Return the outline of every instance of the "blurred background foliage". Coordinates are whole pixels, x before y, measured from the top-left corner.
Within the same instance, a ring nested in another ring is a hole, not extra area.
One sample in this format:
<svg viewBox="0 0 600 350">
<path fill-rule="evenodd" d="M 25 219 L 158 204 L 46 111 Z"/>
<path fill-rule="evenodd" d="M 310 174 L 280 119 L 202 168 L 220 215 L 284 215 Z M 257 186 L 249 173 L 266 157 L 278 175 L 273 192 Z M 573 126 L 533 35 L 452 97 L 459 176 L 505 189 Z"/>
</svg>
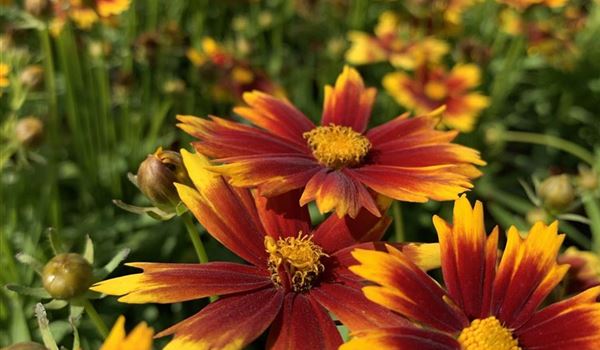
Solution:
<svg viewBox="0 0 600 350">
<path fill-rule="evenodd" d="M 594 224 L 600 220 L 597 201 L 600 142 L 600 9 L 597 1 L 572 0 L 557 9 L 540 5 L 516 10 L 500 1 L 467 1 L 453 22 L 444 17 L 452 1 L 428 0 L 394 1 L 342 0 L 190 1 L 136 0 L 122 14 L 98 18 L 93 1 L 0 1 L 0 11 L 1 116 L 0 283 L 40 287 L 40 279 L 31 268 L 16 261 L 15 255 L 22 252 L 44 263 L 53 255 L 46 230 L 51 227 L 64 245 L 64 251 L 83 251 L 88 234 L 95 246 L 95 261 L 102 266 L 122 248 L 132 249 L 127 261 L 192 262 L 196 260 L 180 219 L 161 221 L 123 211 L 113 204 L 112 199 L 146 207 L 150 203 L 127 178 L 127 172 L 135 173 L 141 161 L 160 146 L 167 149 L 189 148 L 190 139 L 175 127 L 175 114 L 212 115 L 235 118 L 230 109 L 241 102 L 241 92 L 257 88 L 286 97 L 315 122 L 320 118 L 324 84 L 332 84 L 346 62 L 345 55 L 350 46 L 347 33 L 357 30 L 372 34 L 381 14 L 391 10 L 414 30 L 448 42 L 450 50 L 441 63 L 449 68 L 456 63 L 476 63 L 483 73 L 478 91 L 491 99 L 472 132 L 459 135 L 458 142 L 478 149 L 488 163 L 469 198 L 485 202 L 492 221 L 505 229 L 514 224 L 524 231 L 534 217 L 549 221 L 562 215 L 561 229 L 568 234 L 567 243 L 588 251 L 592 248 Z M 40 298 L 18 294 L 3 288 L 0 294 L 0 346 L 40 338 L 34 315 L 34 305 Z M 130 324 L 145 320 L 158 331 L 195 312 L 201 303 L 128 306 L 109 298 L 93 302 L 108 325 L 123 313 Z M 431 202 L 424 204 L 403 203 L 393 208 L 395 220 L 388 237 L 414 241 L 434 241 L 436 236 L 431 223 L 433 213 L 450 218 L 450 203 Z M 407 111 L 382 88 L 383 75 L 397 70 L 386 61 L 358 67 L 367 84 L 379 89 L 371 123 L 377 125 Z M 66 310 L 49 311 L 50 326 L 57 341 L 69 347 L 73 340 Z M 78 322 L 83 348 L 97 348 L 101 339 L 85 317 Z M 210 260 L 236 259 L 218 243 L 202 235 Z M 567 192 L 567 204 L 559 208 L 549 206 L 548 196 Z M 541 186 L 543 180 L 557 174 L 569 174 L 566 184 Z M 75 10 L 89 9 L 88 18 Z M 313 210 L 315 220 L 323 219 Z"/>
</svg>

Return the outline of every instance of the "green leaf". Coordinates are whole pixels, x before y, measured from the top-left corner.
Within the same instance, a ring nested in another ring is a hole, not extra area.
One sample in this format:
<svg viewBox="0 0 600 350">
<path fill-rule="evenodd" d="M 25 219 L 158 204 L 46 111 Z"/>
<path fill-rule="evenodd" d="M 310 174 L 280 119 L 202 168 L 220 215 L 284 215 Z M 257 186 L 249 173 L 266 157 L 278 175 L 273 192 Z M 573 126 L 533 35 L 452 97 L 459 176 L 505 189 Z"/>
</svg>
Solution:
<svg viewBox="0 0 600 350">
<path fill-rule="evenodd" d="M 83 256 L 92 266 L 94 262 L 94 248 L 93 243 L 89 235 L 86 235 L 86 243 L 84 251 Z"/>
<path fill-rule="evenodd" d="M 50 294 L 42 287 L 33 288 L 14 284 L 7 284 L 5 287 L 8 289 L 21 295 L 31 296 L 36 298 L 45 299 L 51 298 Z"/>
<path fill-rule="evenodd" d="M 102 280 L 118 267 L 121 262 L 126 259 L 126 258 L 130 252 L 130 249 L 126 248 L 117 253 L 101 270 L 96 273 L 96 277 L 98 280 Z"/>
<path fill-rule="evenodd" d="M 68 304 L 69 303 L 65 300 L 52 299 L 50 302 L 43 304 L 46 309 L 51 310 L 56 310 L 61 309 L 67 306 Z"/>
<path fill-rule="evenodd" d="M 49 322 L 47 318 L 46 311 L 41 303 L 37 303 L 35 307 L 35 312 L 38 323 L 39 328 L 42 335 L 42 338 L 45 346 L 51 350 L 58 350 L 58 347 L 54 338 L 49 328 Z"/>
<path fill-rule="evenodd" d="M 18 261 L 29 266 L 33 269 L 39 274 L 41 275 L 42 273 L 43 267 L 44 265 L 38 260 L 34 257 L 24 253 L 17 253 L 15 257 Z"/>
</svg>

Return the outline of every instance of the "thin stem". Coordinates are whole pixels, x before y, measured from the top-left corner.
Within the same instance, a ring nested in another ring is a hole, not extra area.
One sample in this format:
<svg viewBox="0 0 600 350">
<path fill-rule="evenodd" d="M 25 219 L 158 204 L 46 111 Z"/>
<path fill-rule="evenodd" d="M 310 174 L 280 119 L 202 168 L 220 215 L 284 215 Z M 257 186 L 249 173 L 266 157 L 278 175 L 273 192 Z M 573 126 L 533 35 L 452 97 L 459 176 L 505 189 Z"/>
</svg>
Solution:
<svg viewBox="0 0 600 350">
<path fill-rule="evenodd" d="M 392 214 L 394 222 L 394 236 L 396 242 L 404 242 L 406 238 L 404 231 L 404 225 L 402 213 L 400 204 L 398 201 L 394 201 L 392 205 Z"/>
<path fill-rule="evenodd" d="M 600 201 L 591 194 L 586 194 L 582 196 L 582 199 L 586 213 L 590 221 L 590 226 L 592 233 L 592 251 L 600 255 Z"/>
<path fill-rule="evenodd" d="M 573 155 L 593 166 L 594 164 L 594 155 L 582 147 L 574 143 L 552 135 L 548 135 L 526 132 L 506 131 L 499 135 L 501 139 L 511 142 L 516 142 L 537 144 L 544 145 L 564 151 Z"/>
<path fill-rule="evenodd" d="M 107 337 L 109 332 L 106 325 L 91 303 L 88 299 L 84 299 L 81 301 L 87 315 L 88 315 L 98 331 L 103 338 Z"/>
<path fill-rule="evenodd" d="M 208 259 L 206 251 L 198 233 L 188 213 L 181 216 L 183 220 L 187 230 L 189 236 L 193 244 L 200 263 L 204 263 L 208 262 Z"/>
</svg>

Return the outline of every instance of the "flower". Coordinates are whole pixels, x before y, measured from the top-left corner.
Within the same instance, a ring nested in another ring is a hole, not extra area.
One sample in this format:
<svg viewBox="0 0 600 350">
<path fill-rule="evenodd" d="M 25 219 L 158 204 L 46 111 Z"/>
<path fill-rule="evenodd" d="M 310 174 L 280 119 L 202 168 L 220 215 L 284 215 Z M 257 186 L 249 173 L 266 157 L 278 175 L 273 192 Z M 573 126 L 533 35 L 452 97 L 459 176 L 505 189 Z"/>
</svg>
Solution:
<svg viewBox="0 0 600 350">
<path fill-rule="evenodd" d="M 348 37 L 351 42 L 351 46 L 346 55 L 347 62 L 358 65 L 389 61 L 392 65 L 406 69 L 412 69 L 426 62 L 438 63 L 449 50 L 448 46 L 444 41 L 430 37 L 424 37 L 416 35 L 406 26 L 401 26 L 400 21 L 396 14 L 390 11 L 386 11 L 381 14 L 375 30 L 375 36 L 359 31 L 352 31 L 348 33 Z"/>
<path fill-rule="evenodd" d="M 567 2 L 567 0 L 498 0 L 498 2 L 504 3 L 521 11 L 525 10 L 531 6 L 536 5 L 542 5 L 550 8 L 554 8 L 563 7 Z"/>
<path fill-rule="evenodd" d="M 94 24 L 98 21 L 98 17 L 96 13 L 93 9 L 85 7 L 75 7 L 70 10 L 69 14 L 71 18 L 78 28 L 85 30 L 91 29 Z"/>
<path fill-rule="evenodd" d="M 406 113 L 387 123 L 366 131 L 376 93 L 374 88 L 366 88 L 357 70 L 346 67 L 338 78 L 335 87 L 326 86 L 324 108 L 321 126 L 316 126 L 289 102 L 257 91 L 244 94 L 244 100 L 249 106 L 234 108 L 235 112 L 261 129 L 215 117 L 208 120 L 190 116 L 178 116 L 179 127 L 201 140 L 193 143 L 197 151 L 224 163 L 210 169 L 229 177 L 232 185 L 244 187 L 257 187 L 261 195 L 271 197 L 304 187 L 299 205 L 315 200 L 321 212 L 336 211 L 339 216 L 347 214 L 355 218 L 362 207 L 379 216 L 375 201 L 368 189 L 398 200 L 418 202 L 455 199 L 458 194 L 472 187 L 470 179 L 481 175 L 473 164 L 484 165 L 476 150 L 450 143 L 458 133 L 434 130 L 436 119 L 428 115 L 409 119 Z"/>
<path fill-rule="evenodd" d="M 74 253 L 64 253 L 54 256 L 44 267 L 42 273 L 42 282 L 45 289 L 53 298 L 60 299 L 70 299 L 81 295 L 87 291 L 88 287 L 92 284 L 93 278 L 93 274 L 92 265 L 82 255 Z"/>
<path fill-rule="evenodd" d="M 102 17 L 107 17 L 113 15 L 118 15 L 129 9 L 131 0 L 96 0 L 97 12 Z"/>
<path fill-rule="evenodd" d="M 125 333 L 125 320 L 124 316 L 119 316 L 110 333 L 101 347 L 100 350 L 151 350 L 152 348 L 153 329 L 147 326 L 145 322 L 138 324 L 127 336 Z"/>
<path fill-rule="evenodd" d="M 0 63 L 0 88 L 4 88 L 9 86 L 10 84 L 9 76 L 10 70 L 11 70 L 9 65 L 5 63 Z"/>
<path fill-rule="evenodd" d="M 561 263 L 569 264 L 571 267 L 565 279 L 565 288 L 567 293 L 579 292 L 595 286 L 600 286 L 600 257 L 598 254 L 591 251 L 582 251 L 573 246 L 566 249 L 565 252 L 558 257 L 558 261 Z"/>
<path fill-rule="evenodd" d="M 366 300 L 360 291 L 360 282 L 344 266 L 353 262 L 350 252 L 354 243 L 378 240 L 391 221 L 387 216 L 378 218 L 363 210 L 356 220 L 332 215 L 316 228 L 312 228 L 307 208 L 298 207 L 292 195 L 283 195 L 267 203 L 264 197 L 254 196 L 250 190 L 232 187 L 220 176 L 208 170 L 209 162 L 205 157 L 182 150 L 185 165 L 196 189 L 180 184 L 176 185 L 183 201 L 212 236 L 251 265 L 223 262 L 196 264 L 133 263 L 128 265 L 143 269 L 142 273 L 133 274 L 101 282 L 90 288 L 103 293 L 121 296 L 119 301 L 130 303 L 174 303 L 216 295 L 222 296 L 193 316 L 161 332 L 156 336 L 175 335 L 165 349 L 239 349 L 253 341 L 271 325 L 267 343 L 269 349 L 336 349 L 341 342 L 341 338 L 326 309 L 336 315 L 342 323 L 355 330 L 386 324 L 404 325 L 407 321 Z M 424 265 L 435 266 L 436 245 L 404 245 L 398 247 Z M 375 248 L 383 244 L 364 243 L 360 246 Z"/>
<path fill-rule="evenodd" d="M 494 228 L 489 238 L 485 232 L 482 204 L 477 201 L 473 209 L 466 197 L 462 196 L 454 204 L 454 224 L 450 225 L 436 215 L 433 220 L 439 237 L 445 290 L 402 253 L 392 250 L 388 253 L 357 249 L 352 254 L 361 264 L 349 267 L 351 271 L 377 285 L 364 287 L 363 291 L 367 298 L 414 321 L 419 327 L 389 327 L 355 332 L 352 340 L 340 348 L 344 350 L 372 348 L 383 349 L 529 349 L 600 349 L 600 304 L 595 300 L 600 294 L 600 287 L 591 288 L 573 297 L 550 305 L 538 311 L 541 303 L 568 271 L 569 265 L 559 265 L 556 260 L 564 235 L 557 234 L 558 222 L 547 226 L 541 222 L 534 224 L 524 240 L 514 226 L 508 230 L 507 244 L 498 265 L 498 228 Z"/>
<path fill-rule="evenodd" d="M 419 114 L 427 113 L 441 106 L 446 106 L 442 120 L 444 124 L 454 129 L 465 132 L 472 131 L 477 118 L 480 112 L 489 105 L 489 99 L 477 92 L 469 91 L 480 84 L 480 70 L 475 64 L 460 64 L 455 66 L 448 73 L 442 66 L 432 67 L 422 66 L 416 71 L 414 79 L 402 72 L 388 73 L 383 80 L 383 85 L 390 95 L 400 104 L 409 109 L 413 109 Z"/>
</svg>

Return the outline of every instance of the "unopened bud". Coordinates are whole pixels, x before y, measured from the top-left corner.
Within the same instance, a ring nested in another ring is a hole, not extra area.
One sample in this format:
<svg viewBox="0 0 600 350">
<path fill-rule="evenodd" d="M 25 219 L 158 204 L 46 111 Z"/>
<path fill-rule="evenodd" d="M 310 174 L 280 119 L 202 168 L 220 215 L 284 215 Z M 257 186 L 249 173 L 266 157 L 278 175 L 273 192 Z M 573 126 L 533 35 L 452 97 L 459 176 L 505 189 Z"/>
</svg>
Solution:
<svg viewBox="0 0 600 350">
<path fill-rule="evenodd" d="M 22 84 L 28 88 L 33 89 L 40 87 L 44 77 L 44 68 L 40 65 L 29 65 L 21 72 L 20 76 L 20 80 Z"/>
<path fill-rule="evenodd" d="M 189 184 L 190 181 L 181 156 L 179 153 L 172 151 L 164 151 L 160 147 L 155 153 L 148 155 L 146 159 L 142 162 L 138 170 L 137 177 L 137 182 L 140 189 L 150 200 L 156 206 L 164 210 L 173 210 L 180 200 L 173 182 Z"/>
<path fill-rule="evenodd" d="M 43 136 L 44 129 L 44 125 L 42 121 L 38 118 L 33 116 L 29 116 L 18 120 L 15 126 L 14 134 L 16 139 L 22 146 L 30 148 L 37 146 L 41 143 Z"/>
<path fill-rule="evenodd" d="M 46 9 L 48 5 L 48 1 L 46 0 L 25 0 L 24 5 L 26 11 L 35 16 L 40 16 Z"/>
<path fill-rule="evenodd" d="M 599 174 L 593 169 L 583 166 L 579 166 L 579 175 L 577 178 L 577 184 L 581 190 L 586 191 L 593 191 L 597 189 L 599 185 L 600 180 L 599 179 Z"/>
<path fill-rule="evenodd" d="M 43 285 L 47 292 L 53 297 L 57 299 L 70 299 L 85 293 L 93 281 L 93 274 L 92 267 L 88 261 L 81 255 L 73 253 L 66 253 L 55 256 L 43 267 L 42 279 Z"/>
<path fill-rule="evenodd" d="M 185 86 L 185 81 L 184 81 L 180 79 L 170 79 L 165 82 L 163 86 L 163 91 L 168 94 L 180 94 L 184 92 L 185 92 L 186 84 Z"/>
<path fill-rule="evenodd" d="M 527 212 L 526 217 L 527 222 L 532 225 L 540 221 L 546 223 L 548 223 L 548 215 L 546 211 L 544 209 L 540 208 L 535 208 Z"/>
<path fill-rule="evenodd" d="M 575 198 L 575 192 L 569 178 L 566 174 L 562 174 L 549 177 L 541 183 L 539 190 L 539 195 L 546 207 L 557 210 L 563 209 L 569 206 Z"/>
</svg>

